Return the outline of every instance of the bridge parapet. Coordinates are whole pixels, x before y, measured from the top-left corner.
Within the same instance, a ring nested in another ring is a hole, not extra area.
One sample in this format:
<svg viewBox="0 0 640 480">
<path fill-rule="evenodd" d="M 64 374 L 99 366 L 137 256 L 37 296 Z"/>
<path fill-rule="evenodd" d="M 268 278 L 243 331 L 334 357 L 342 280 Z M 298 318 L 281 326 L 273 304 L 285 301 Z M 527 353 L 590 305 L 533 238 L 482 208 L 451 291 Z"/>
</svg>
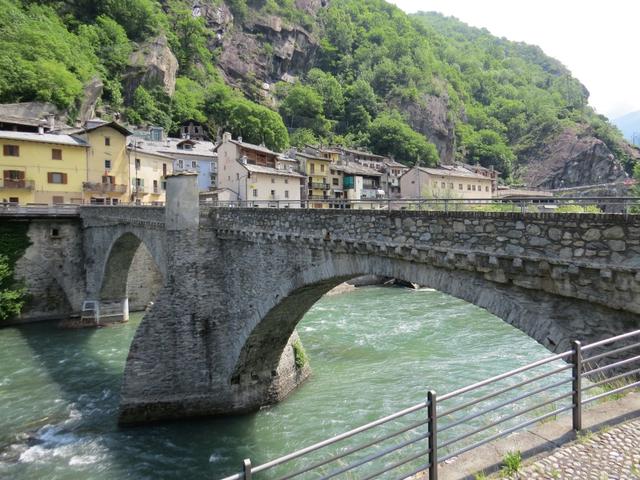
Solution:
<svg viewBox="0 0 640 480">
<path fill-rule="evenodd" d="M 380 256 L 430 265 L 441 269 L 477 272 L 490 281 L 599 303 L 610 308 L 640 313 L 640 219 L 634 216 L 590 214 L 533 214 L 458 212 L 380 212 L 262 211 L 244 209 L 217 209 L 210 212 L 213 227 L 221 238 L 251 241 L 302 245 L 309 248 L 324 249 L 337 253 Z"/>
</svg>

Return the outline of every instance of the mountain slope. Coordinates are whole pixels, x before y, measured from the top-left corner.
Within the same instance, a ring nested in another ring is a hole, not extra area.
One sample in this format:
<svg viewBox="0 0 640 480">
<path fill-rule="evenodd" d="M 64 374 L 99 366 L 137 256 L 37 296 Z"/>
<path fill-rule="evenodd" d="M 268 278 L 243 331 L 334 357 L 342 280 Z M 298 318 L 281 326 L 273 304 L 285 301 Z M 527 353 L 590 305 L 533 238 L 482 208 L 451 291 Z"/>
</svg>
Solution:
<svg viewBox="0 0 640 480">
<path fill-rule="evenodd" d="M 612 121 L 620 130 L 628 141 L 637 145 L 640 145 L 640 111 L 635 111 L 614 119 Z"/>
<path fill-rule="evenodd" d="M 119 111 L 131 123 L 157 123 L 172 131 L 185 119 L 206 123 L 213 136 L 226 129 L 253 142 L 280 149 L 289 144 L 332 142 L 371 148 L 410 164 L 463 161 L 495 166 L 506 179 L 541 186 L 566 186 L 622 179 L 638 156 L 604 117 L 595 114 L 588 104 L 588 90 L 563 66 L 536 47 L 492 37 L 486 30 L 472 28 L 455 19 L 431 13 L 409 16 L 382 0 L 202 0 L 196 4 L 182 0 L 106 0 L 102 2 L 47 0 L 38 2 L 0 0 L 0 102 L 39 100 L 52 101 L 75 116 L 92 109 L 80 108 L 85 94 L 83 87 L 92 81 L 104 88 L 97 109 L 105 117 Z"/>
</svg>

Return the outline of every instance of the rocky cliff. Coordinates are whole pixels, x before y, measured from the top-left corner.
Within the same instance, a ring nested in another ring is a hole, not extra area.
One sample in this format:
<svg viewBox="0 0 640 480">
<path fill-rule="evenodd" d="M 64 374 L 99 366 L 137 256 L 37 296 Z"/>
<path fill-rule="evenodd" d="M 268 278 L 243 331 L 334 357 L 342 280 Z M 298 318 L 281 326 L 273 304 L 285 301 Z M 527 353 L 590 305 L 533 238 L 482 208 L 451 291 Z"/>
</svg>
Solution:
<svg viewBox="0 0 640 480">
<path fill-rule="evenodd" d="M 629 176 L 621 163 L 614 155 L 604 142 L 592 135 L 587 127 L 580 130 L 573 128 L 567 128 L 555 135 L 549 137 L 547 141 L 533 151 L 522 156 L 524 161 L 519 173 L 526 184 L 533 187 L 540 187 L 553 189 L 574 187 L 578 186 L 603 184 L 623 181 Z M 640 159 L 640 154 L 636 148 L 627 147 L 629 155 L 636 160 Z"/>
</svg>

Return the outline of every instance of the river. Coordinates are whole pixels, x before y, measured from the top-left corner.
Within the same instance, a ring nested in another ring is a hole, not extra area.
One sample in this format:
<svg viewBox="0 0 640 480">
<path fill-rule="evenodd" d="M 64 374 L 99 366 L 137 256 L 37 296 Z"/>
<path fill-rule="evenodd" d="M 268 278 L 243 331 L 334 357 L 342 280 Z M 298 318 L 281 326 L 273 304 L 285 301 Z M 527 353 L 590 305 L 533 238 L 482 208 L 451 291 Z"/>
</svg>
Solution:
<svg viewBox="0 0 640 480">
<path fill-rule="evenodd" d="M 544 348 L 519 331 L 478 307 L 435 291 L 368 287 L 345 294 L 325 297 L 308 312 L 298 328 L 314 372 L 309 380 L 282 403 L 246 416 L 177 422 L 133 428 L 116 427 L 118 394 L 127 351 L 142 314 L 132 314 L 130 322 L 100 329 L 62 330 L 51 323 L 0 329 L 0 479 L 157 479 L 218 478 L 238 471 L 243 458 L 251 457 L 255 464 L 343 431 L 423 400 L 429 388 L 443 393 L 549 355 Z"/>
</svg>

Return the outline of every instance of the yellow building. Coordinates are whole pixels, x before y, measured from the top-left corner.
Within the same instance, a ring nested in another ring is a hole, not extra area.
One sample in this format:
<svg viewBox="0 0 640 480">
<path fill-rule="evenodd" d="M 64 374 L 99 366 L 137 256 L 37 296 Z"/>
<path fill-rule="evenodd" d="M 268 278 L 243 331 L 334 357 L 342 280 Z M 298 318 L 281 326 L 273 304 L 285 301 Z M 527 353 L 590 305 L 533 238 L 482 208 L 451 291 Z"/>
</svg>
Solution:
<svg viewBox="0 0 640 480">
<path fill-rule="evenodd" d="M 63 203 L 82 203 L 83 182 L 86 178 L 86 163 L 89 146 L 81 139 L 68 135 L 6 131 L 0 131 L 0 169 L 2 173 L 0 184 L 0 200 L 4 202 L 56 204 Z"/>
<path fill-rule="evenodd" d="M 331 160 L 332 159 L 300 152 L 295 156 L 301 163 L 302 170 L 308 178 L 307 191 L 308 193 L 307 198 L 311 201 L 310 204 L 313 208 L 328 208 L 329 204 L 321 201 L 328 201 L 332 199 L 329 193 L 331 187 L 330 172 Z"/>
<path fill-rule="evenodd" d="M 129 131 L 115 122 L 108 123 L 100 120 L 93 120 L 88 122 L 82 130 L 75 132 L 75 136 L 81 138 L 90 146 L 87 156 L 87 164 L 86 178 L 83 184 L 83 198 L 85 203 L 100 204 L 115 204 L 133 201 L 129 194 L 130 176 L 129 158 L 127 151 L 127 136 L 132 135 Z"/>
<path fill-rule="evenodd" d="M 165 178 L 173 172 L 173 164 L 174 158 L 170 156 L 147 150 L 134 143 L 128 149 L 128 153 L 130 160 L 130 191 L 135 203 L 150 204 L 164 204 L 166 197 L 166 182 Z"/>
</svg>

